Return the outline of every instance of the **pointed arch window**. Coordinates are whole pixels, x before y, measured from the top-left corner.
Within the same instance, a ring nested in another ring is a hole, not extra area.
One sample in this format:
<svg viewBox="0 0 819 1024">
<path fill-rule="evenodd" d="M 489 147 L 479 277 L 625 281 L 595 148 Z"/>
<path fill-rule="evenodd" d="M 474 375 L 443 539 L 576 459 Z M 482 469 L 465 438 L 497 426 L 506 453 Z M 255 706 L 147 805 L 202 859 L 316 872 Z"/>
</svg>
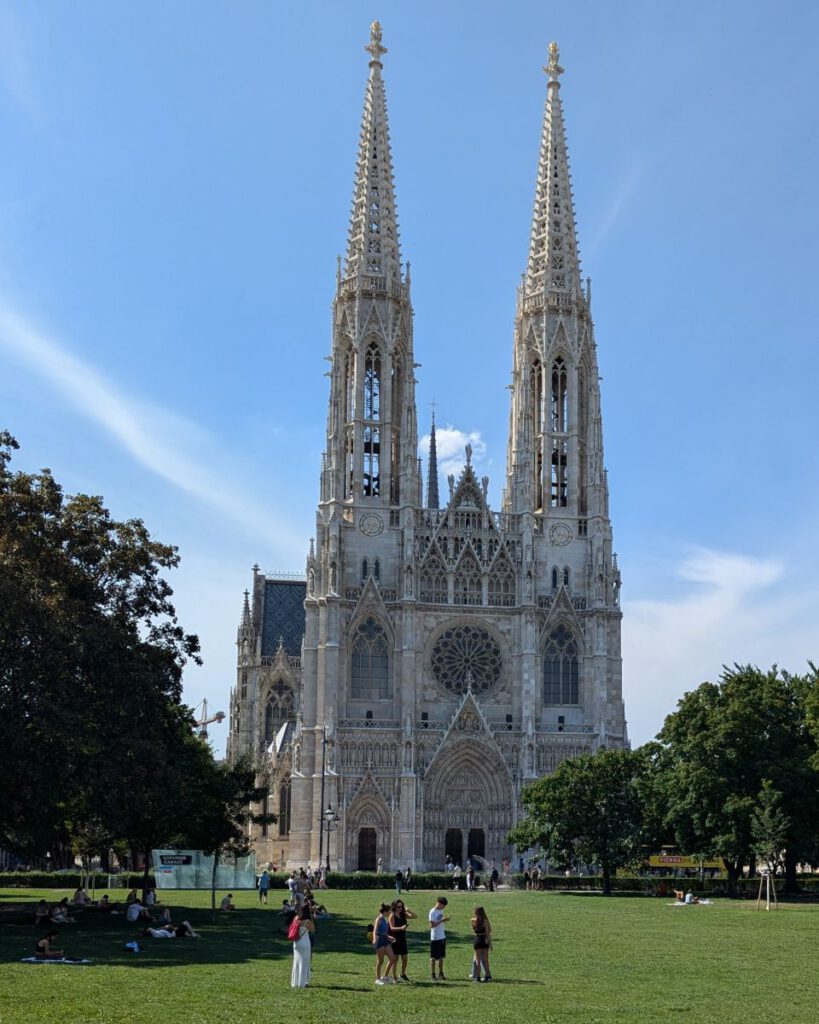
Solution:
<svg viewBox="0 0 819 1024">
<path fill-rule="evenodd" d="M 421 571 L 419 596 L 421 601 L 433 603 L 446 604 L 448 600 L 447 574 L 438 558 L 432 558 L 425 563 Z"/>
<path fill-rule="evenodd" d="M 532 365 L 530 373 L 530 397 L 533 421 L 534 461 L 534 473 L 535 509 L 540 511 L 543 507 L 543 492 L 544 488 L 543 475 L 543 459 L 544 444 L 543 440 L 544 426 L 544 377 L 542 365 L 539 360 L 535 360 Z"/>
<path fill-rule="evenodd" d="M 483 604 L 482 593 L 482 579 L 478 564 L 469 556 L 462 558 L 455 573 L 454 584 L 454 603 L 460 605 L 479 605 Z"/>
<path fill-rule="evenodd" d="M 264 732 L 266 746 L 272 742 L 282 725 L 295 718 L 295 704 L 293 690 L 280 679 L 273 684 L 268 692 L 265 705 Z"/>
<path fill-rule="evenodd" d="M 344 427 L 345 448 L 344 483 L 344 499 L 352 497 L 353 489 L 354 463 L 354 429 L 355 359 L 353 351 L 349 347 L 343 356 L 342 407 L 342 415 Z"/>
<path fill-rule="evenodd" d="M 352 644 L 351 673 L 351 697 L 355 699 L 388 699 L 392 696 L 389 675 L 389 650 L 387 638 L 384 628 L 374 617 L 369 616 L 356 628 Z"/>
<path fill-rule="evenodd" d="M 579 667 L 578 646 L 573 634 L 561 623 L 550 633 L 544 649 L 544 705 L 575 705 L 579 703 Z"/>
<path fill-rule="evenodd" d="M 558 433 L 566 433 L 568 429 L 568 378 L 565 363 L 562 358 L 557 358 L 552 367 L 550 401 L 551 409 L 552 431 Z"/>
<path fill-rule="evenodd" d="M 516 599 L 515 575 L 510 565 L 502 561 L 494 569 L 488 580 L 488 601 L 489 605 L 504 607 L 511 607 L 515 605 Z"/>
<path fill-rule="evenodd" d="M 363 463 L 362 484 L 364 497 L 377 497 L 380 492 L 380 429 L 378 423 L 380 419 L 381 384 L 381 355 L 377 345 L 371 345 L 366 352 L 364 366 L 364 404 Z"/>
<path fill-rule="evenodd" d="M 390 402 L 391 420 L 390 483 L 390 500 L 392 505 L 398 505 L 400 498 L 400 476 L 401 426 L 403 406 L 403 383 L 402 362 L 400 352 L 394 352 L 392 360 Z"/>
<path fill-rule="evenodd" d="M 291 811 L 291 788 L 289 777 L 279 788 L 279 809 L 278 816 L 279 836 L 284 837 L 288 836 L 290 831 Z"/>
</svg>

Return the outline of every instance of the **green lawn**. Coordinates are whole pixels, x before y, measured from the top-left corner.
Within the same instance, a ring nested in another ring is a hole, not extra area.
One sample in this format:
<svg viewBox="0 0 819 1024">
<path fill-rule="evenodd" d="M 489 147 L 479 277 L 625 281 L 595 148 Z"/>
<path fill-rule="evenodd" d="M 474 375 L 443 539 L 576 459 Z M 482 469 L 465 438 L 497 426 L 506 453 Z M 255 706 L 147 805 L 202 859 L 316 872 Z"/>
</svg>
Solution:
<svg viewBox="0 0 819 1024">
<path fill-rule="evenodd" d="M 450 894 L 446 984 L 428 981 L 426 914 L 433 902 L 432 892 L 410 893 L 407 904 L 420 915 L 410 940 L 410 986 L 374 987 L 374 957 L 364 937 L 365 924 L 373 918 L 383 893 L 370 891 L 327 892 L 326 901 L 334 917 L 319 924 L 312 984 L 307 990 L 290 990 L 291 947 L 280 933 L 282 893 L 273 890 L 269 907 L 259 909 L 256 893 L 237 893 L 238 912 L 212 917 L 207 892 L 166 893 L 177 920 L 188 917 L 205 938 L 197 941 L 145 940 L 145 951 L 135 956 L 123 947 L 139 930 L 123 921 L 86 910 L 75 925 L 61 928 L 60 944 L 68 953 L 93 959 L 92 967 L 19 964 L 39 935 L 32 924 L 15 923 L 12 906 L 65 896 L 66 892 L 0 889 L 0 1024 L 95 1024 L 99 1022 L 264 1024 L 289 1020 L 333 1022 L 437 1021 L 479 1024 L 490 1021 L 659 1023 L 668 1021 L 808 1024 L 816 1019 L 819 996 L 819 905 L 784 904 L 775 912 L 756 911 L 754 902 L 719 901 L 711 907 L 672 908 L 667 899 L 515 892 L 479 895 L 493 925 L 492 984 L 476 985 L 467 979 L 472 952 L 468 923 L 475 900 L 466 894 Z"/>
</svg>

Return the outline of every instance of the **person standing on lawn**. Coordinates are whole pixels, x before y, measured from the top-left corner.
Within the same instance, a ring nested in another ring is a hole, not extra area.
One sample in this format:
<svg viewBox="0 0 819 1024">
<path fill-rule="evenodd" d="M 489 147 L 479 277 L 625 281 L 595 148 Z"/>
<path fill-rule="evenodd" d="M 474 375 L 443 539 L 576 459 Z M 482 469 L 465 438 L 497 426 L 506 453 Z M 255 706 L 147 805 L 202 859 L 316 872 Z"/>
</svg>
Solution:
<svg viewBox="0 0 819 1024">
<path fill-rule="evenodd" d="M 416 919 L 417 915 L 407 908 L 402 899 L 396 899 L 392 904 L 389 920 L 389 933 L 394 939 L 392 950 L 396 958 L 401 957 L 401 968 L 400 979 L 406 982 L 410 980 L 406 974 L 408 959 L 407 932 L 409 920 Z M 397 964 L 395 972 L 397 976 Z"/>
<path fill-rule="evenodd" d="M 430 969 L 432 981 L 436 979 L 436 962 L 438 971 L 437 976 L 438 980 L 446 980 L 443 965 L 446 954 L 446 945 L 445 924 L 451 919 L 444 914 L 444 908 L 449 904 L 446 896 L 440 896 L 428 915 L 430 927 Z"/>
<path fill-rule="evenodd" d="M 373 923 L 373 944 L 376 955 L 375 985 L 393 984 L 397 981 L 396 974 L 396 958 L 392 948 L 396 940 L 390 933 L 389 921 L 390 905 L 382 902 L 378 916 Z M 388 962 L 384 970 L 384 962 L 385 956 Z"/>
<path fill-rule="evenodd" d="M 262 903 L 267 904 L 270 885 L 270 875 L 266 868 L 260 876 L 258 886 L 260 904 Z"/>
</svg>

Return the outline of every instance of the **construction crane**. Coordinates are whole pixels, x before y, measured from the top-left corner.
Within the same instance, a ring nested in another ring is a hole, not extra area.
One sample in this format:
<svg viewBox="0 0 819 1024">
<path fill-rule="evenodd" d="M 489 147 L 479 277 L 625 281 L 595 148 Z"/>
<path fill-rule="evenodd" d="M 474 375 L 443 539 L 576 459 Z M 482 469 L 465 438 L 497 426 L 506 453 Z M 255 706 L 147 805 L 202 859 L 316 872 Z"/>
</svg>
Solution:
<svg viewBox="0 0 819 1024">
<path fill-rule="evenodd" d="M 209 716 L 208 711 L 208 702 L 206 697 L 197 707 L 194 712 L 197 733 L 200 739 L 206 740 L 208 737 L 208 725 L 214 722 L 221 723 L 226 717 L 225 713 L 221 711 Z"/>
</svg>

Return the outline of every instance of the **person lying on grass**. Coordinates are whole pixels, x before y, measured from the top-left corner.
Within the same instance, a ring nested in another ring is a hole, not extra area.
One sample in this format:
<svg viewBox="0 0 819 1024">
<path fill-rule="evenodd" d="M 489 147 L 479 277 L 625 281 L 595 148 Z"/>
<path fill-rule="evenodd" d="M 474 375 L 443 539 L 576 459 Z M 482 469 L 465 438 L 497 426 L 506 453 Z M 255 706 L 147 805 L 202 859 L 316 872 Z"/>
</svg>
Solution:
<svg viewBox="0 0 819 1024">
<path fill-rule="evenodd" d="M 189 921 L 185 920 L 180 925 L 175 926 L 171 923 L 166 924 L 164 927 L 158 928 L 147 927 L 142 934 L 143 937 L 161 938 L 201 938 L 200 934 L 194 931 Z"/>
<path fill-rule="evenodd" d="M 52 945 L 57 936 L 57 931 L 50 931 L 36 943 L 35 952 L 36 959 L 62 959 L 65 955 L 63 951 L 54 949 Z"/>
</svg>

